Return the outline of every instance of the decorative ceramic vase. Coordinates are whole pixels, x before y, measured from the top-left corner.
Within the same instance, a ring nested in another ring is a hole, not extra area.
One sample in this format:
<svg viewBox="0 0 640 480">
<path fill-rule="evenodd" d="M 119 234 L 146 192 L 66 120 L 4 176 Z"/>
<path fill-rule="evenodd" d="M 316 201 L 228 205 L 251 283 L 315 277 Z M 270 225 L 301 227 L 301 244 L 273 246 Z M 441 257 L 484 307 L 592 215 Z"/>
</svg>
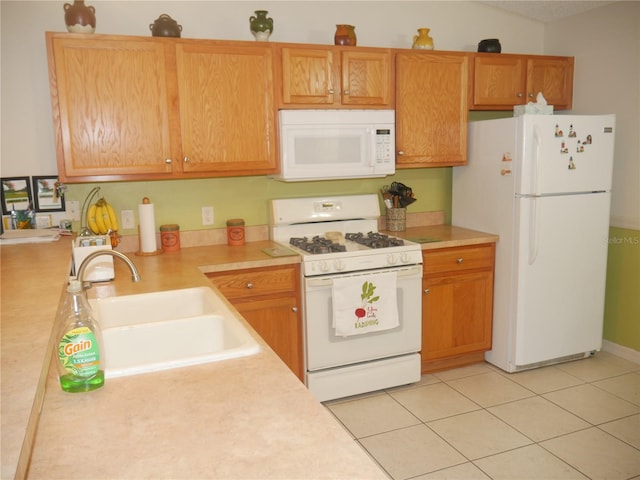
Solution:
<svg viewBox="0 0 640 480">
<path fill-rule="evenodd" d="M 419 49 L 434 50 L 434 44 L 433 39 L 429 36 L 430 28 L 417 28 L 418 34 L 413 36 L 413 40 L 412 49 Z"/>
<path fill-rule="evenodd" d="M 484 39 L 479 42 L 478 47 L 478 52 L 495 53 L 501 53 L 501 45 L 498 39 Z"/>
<path fill-rule="evenodd" d="M 257 41 L 267 41 L 272 33 L 273 31 L 273 19 L 268 17 L 267 18 L 268 11 L 264 10 L 255 10 L 255 15 L 250 17 L 250 28 L 251 32 Z"/>
<path fill-rule="evenodd" d="M 153 22 L 155 23 L 149 25 L 153 37 L 180 37 L 181 35 L 182 26 L 177 23 L 176 21 L 166 14 L 162 14 Z"/>
<path fill-rule="evenodd" d="M 74 0 L 73 4 L 68 3 L 64 4 L 65 16 L 65 23 L 69 32 L 76 33 L 94 33 L 96 25 L 95 8 L 92 6 L 86 6 L 83 0 Z"/>
<path fill-rule="evenodd" d="M 355 31 L 355 26 L 343 24 L 338 24 L 340 25 L 336 25 L 336 31 L 334 37 L 334 41 L 335 45 L 352 46 L 356 46 L 357 42 L 357 39 Z"/>
</svg>

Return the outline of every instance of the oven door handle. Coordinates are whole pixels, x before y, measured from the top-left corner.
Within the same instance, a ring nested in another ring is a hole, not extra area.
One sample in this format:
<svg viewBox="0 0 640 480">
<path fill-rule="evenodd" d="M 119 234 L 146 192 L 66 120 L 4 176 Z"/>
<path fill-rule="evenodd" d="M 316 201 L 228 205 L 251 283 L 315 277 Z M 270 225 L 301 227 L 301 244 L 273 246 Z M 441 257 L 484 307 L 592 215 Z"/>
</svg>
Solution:
<svg viewBox="0 0 640 480">
<path fill-rule="evenodd" d="M 305 278 L 305 283 L 307 287 L 322 287 L 331 286 L 334 278 L 355 277 L 366 275 L 372 275 L 392 272 L 396 272 L 398 278 L 416 277 L 421 279 L 422 275 L 422 265 L 414 265 L 412 266 L 383 269 L 372 271 L 353 272 L 337 275 L 314 277 L 309 277 Z"/>
</svg>

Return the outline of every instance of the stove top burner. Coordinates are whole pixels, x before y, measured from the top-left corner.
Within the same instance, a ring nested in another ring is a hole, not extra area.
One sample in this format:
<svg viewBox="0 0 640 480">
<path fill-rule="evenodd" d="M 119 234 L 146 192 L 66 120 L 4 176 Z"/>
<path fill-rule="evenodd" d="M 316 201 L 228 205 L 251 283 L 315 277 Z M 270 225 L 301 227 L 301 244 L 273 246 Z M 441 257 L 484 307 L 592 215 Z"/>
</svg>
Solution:
<svg viewBox="0 0 640 480">
<path fill-rule="evenodd" d="M 371 248 L 384 248 L 404 245 L 404 240 L 402 239 L 375 232 L 368 232 L 366 235 L 362 233 L 346 233 L 345 238 Z"/>
<path fill-rule="evenodd" d="M 346 246 L 335 242 L 329 239 L 319 236 L 315 236 L 310 240 L 306 237 L 292 237 L 289 242 L 290 244 L 307 252 L 313 254 L 320 254 L 334 252 L 346 252 Z"/>
<path fill-rule="evenodd" d="M 347 248 L 345 245 L 319 235 L 310 238 L 306 237 L 291 237 L 289 243 L 298 248 L 311 254 L 319 254 L 337 252 L 346 252 Z M 404 245 L 404 240 L 375 232 L 368 232 L 367 234 L 361 233 L 345 233 L 344 239 L 354 242 L 371 249 L 384 248 Z"/>
</svg>

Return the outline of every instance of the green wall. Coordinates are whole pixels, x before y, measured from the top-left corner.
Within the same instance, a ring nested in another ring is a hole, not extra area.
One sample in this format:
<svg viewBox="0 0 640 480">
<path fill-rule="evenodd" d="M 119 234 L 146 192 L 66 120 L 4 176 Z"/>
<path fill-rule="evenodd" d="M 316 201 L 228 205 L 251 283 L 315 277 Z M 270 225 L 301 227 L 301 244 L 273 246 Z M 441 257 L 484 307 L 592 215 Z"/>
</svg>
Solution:
<svg viewBox="0 0 640 480">
<path fill-rule="evenodd" d="M 382 186 L 397 181 L 411 187 L 417 200 L 408 209 L 409 213 L 442 210 L 446 211 L 446 223 L 451 221 L 451 167 L 400 170 L 393 176 L 373 179 L 283 183 L 263 176 L 181 180 L 100 183 L 96 184 L 69 184 L 65 199 L 79 201 L 81 206 L 93 187 L 100 186 L 100 191 L 94 201 L 102 195 L 110 202 L 118 214 L 122 210 L 133 210 L 137 226 L 137 209 L 143 197 L 148 197 L 155 206 L 156 224 L 177 223 L 183 231 L 224 227 L 228 218 L 244 218 L 246 225 L 269 225 L 269 200 L 273 198 L 373 193 L 378 194 Z M 203 226 L 201 220 L 201 206 L 214 206 L 214 226 Z M 122 234 L 135 234 L 137 230 L 120 230 Z M 74 230 L 78 231 L 79 223 L 75 221 Z"/>
<path fill-rule="evenodd" d="M 605 302 L 604 339 L 640 352 L 640 231 L 611 227 L 610 231 L 608 253 L 607 284 Z"/>
</svg>

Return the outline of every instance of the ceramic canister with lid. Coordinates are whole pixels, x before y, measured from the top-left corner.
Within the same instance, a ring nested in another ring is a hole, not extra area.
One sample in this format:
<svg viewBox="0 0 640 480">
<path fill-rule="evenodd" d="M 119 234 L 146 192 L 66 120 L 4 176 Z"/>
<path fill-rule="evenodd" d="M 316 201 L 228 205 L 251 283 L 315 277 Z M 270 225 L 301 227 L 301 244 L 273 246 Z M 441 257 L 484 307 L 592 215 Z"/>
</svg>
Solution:
<svg viewBox="0 0 640 480">
<path fill-rule="evenodd" d="M 180 236 L 179 225 L 175 224 L 165 224 L 160 226 L 161 242 L 162 248 L 164 252 L 176 252 L 180 250 Z"/>
<path fill-rule="evenodd" d="M 227 235 L 228 245 L 233 246 L 239 246 L 244 245 L 245 241 L 245 225 L 243 219 L 228 219 L 227 222 Z"/>
</svg>

